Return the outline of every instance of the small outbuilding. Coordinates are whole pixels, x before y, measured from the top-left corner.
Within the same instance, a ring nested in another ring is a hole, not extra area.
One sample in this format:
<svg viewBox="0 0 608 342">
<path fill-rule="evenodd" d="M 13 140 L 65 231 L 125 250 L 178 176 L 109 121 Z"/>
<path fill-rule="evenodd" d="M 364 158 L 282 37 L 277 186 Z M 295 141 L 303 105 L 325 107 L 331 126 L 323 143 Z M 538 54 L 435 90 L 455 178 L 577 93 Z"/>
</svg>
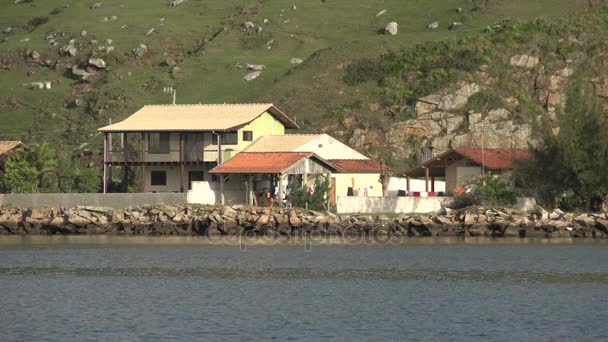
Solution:
<svg viewBox="0 0 608 342">
<path fill-rule="evenodd" d="M 229 160 L 211 170 L 210 173 L 224 179 L 221 183 L 227 188 L 220 188 L 220 196 L 224 197 L 226 190 L 235 190 L 244 189 L 245 201 L 249 204 L 253 204 L 254 194 L 259 194 L 268 191 L 275 193 L 280 204 L 286 195 L 289 195 L 291 189 L 295 189 L 303 185 L 312 186 L 318 176 L 328 177 L 332 173 L 337 171 L 335 167 L 312 152 L 243 152 L 236 155 Z"/>
<path fill-rule="evenodd" d="M 454 148 L 432 158 L 413 168 L 398 174 L 408 178 L 408 192 L 409 190 L 409 179 L 424 179 L 426 183 L 426 192 L 435 192 L 435 180 L 440 178 L 445 180 L 445 188 L 448 193 L 457 188 L 465 185 L 472 179 L 484 175 L 510 175 L 512 171 L 515 160 L 524 160 L 532 158 L 529 151 L 524 149 L 484 149 L 462 148 Z"/>
</svg>

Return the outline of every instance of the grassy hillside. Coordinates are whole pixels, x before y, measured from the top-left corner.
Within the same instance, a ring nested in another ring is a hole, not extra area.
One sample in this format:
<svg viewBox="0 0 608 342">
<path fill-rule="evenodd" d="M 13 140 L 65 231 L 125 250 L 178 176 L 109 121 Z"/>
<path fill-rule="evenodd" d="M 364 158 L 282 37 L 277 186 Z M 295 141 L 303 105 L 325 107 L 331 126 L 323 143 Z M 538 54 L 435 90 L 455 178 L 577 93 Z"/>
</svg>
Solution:
<svg viewBox="0 0 608 342">
<path fill-rule="evenodd" d="M 552 18 L 566 16 L 589 8 L 589 0 L 382 0 L 357 1 L 345 0 L 260 0 L 254 1 L 220 0 L 187 0 L 177 7 L 170 7 L 167 0 L 105 0 L 100 8 L 90 9 L 96 1 L 68 0 L 1 0 L 0 31 L 10 27 L 12 32 L 0 34 L 0 139 L 55 140 L 59 146 L 71 147 L 86 143 L 99 144 L 95 128 L 112 120 L 121 120 L 145 104 L 170 102 L 170 96 L 161 92 L 164 86 L 176 87 L 178 103 L 199 103 L 272 101 L 303 123 L 305 130 L 315 130 L 330 111 L 358 102 L 377 102 L 377 86 L 372 82 L 348 86 L 343 81 L 345 66 L 364 57 L 374 58 L 387 51 L 411 47 L 421 42 L 477 36 L 486 27 L 508 17 L 515 19 Z M 54 64 L 84 65 L 89 56 L 103 57 L 109 66 L 108 71 L 99 71 L 96 82 L 86 83 L 65 77 Z M 236 66 L 245 63 L 267 66 L 259 78 L 249 82 L 242 80 L 247 71 Z M 59 55 L 58 49 L 66 44 L 74 38 L 79 53 L 74 57 Z M 26 59 L 27 50 L 37 50 L 52 66 L 41 66 Z M 53 81 L 51 90 L 27 89 L 22 85 L 35 81 Z M 391 21 L 399 22 L 399 35 L 389 36 L 378 33 Z M 132 52 L 141 43 L 150 48 L 147 56 L 137 59 Z M 261 32 L 242 30 L 247 20 L 262 28 Z M 449 31 L 448 25 L 456 20 L 465 24 L 461 30 Z M 52 48 L 46 38 L 54 33 L 59 44 Z M 436 31 L 425 27 L 436 20 L 441 24 Z M 99 46 L 112 46 L 116 49 L 109 53 L 99 50 Z M 289 62 L 294 56 L 305 62 L 298 66 Z M 79 106 L 68 105 L 77 99 L 81 101 Z M 154 33 L 145 35 L 153 27 Z"/>
</svg>

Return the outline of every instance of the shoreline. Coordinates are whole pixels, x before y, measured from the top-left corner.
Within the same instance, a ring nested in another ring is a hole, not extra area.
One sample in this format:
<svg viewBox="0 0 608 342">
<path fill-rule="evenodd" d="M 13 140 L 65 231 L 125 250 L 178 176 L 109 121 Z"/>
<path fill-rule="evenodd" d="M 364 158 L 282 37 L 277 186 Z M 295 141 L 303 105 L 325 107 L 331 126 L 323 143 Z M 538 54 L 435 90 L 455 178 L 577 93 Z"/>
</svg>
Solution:
<svg viewBox="0 0 608 342">
<path fill-rule="evenodd" d="M 497 238 L 489 237 L 419 237 L 415 238 L 405 237 L 386 239 L 374 239 L 368 236 L 358 240 L 346 239 L 334 236 L 328 236 L 321 238 L 296 237 L 284 236 L 277 237 L 259 236 L 242 239 L 237 236 L 221 236 L 213 239 L 207 236 L 159 236 L 102 234 L 103 235 L 6 235 L 0 236 L 0 247 L 61 245 L 82 246 L 123 246 L 127 247 L 138 246 L 203 246 L 232 247 L 245 246 L 249 247 L 326 246 L 376 246 L 380 247 L 385 246 L 463 245 L 484 246 L 533 245 L 608 245 L 608 239 L 578 238 L 555 238 L 533 237 L 522 238 L 516 237 Z"/>
<path fill-rule="evenodd" d="M 454 237 L 465 238 L 480 237 L 503 238 L 549 238 L 608 239 L 608 214 L 583 214 L 576 216 L 556 211 L 543 217 L 507 208 L 468 208 L 461 210 L 450 210 L 440 215 L 403 214 L 391 219 L 383 215 L 341 215 L 291 208 L 271 208 L 248 207 L 238 205 L 218 207 L 155 205 L 150 207 L 120 210 L 109 208 L 84 206 L 73 208 L 38 208 L 28 209 L 0 208 L 0 235 L 96 235 L 119 236 L 205 236 L 210 238 L 232 236 L 242 239 L 288 237 L 360 239 L 368 237 L 377 240 L 429 237 Z"/>
</svg>

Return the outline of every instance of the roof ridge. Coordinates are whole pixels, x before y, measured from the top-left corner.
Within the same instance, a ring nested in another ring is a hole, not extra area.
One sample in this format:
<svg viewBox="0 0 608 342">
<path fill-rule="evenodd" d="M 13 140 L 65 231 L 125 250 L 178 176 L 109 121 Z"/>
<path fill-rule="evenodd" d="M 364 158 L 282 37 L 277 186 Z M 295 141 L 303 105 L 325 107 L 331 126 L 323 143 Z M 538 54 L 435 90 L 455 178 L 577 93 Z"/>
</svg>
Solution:
<svg viewBox="0 0 608 342">
<path fill-rule="evenodd" d="M 147 104 L 143 106 L 146 107 L 151 107 L 172 106 L 226 106 L 258 106 L 262 105 L 267 106 L 275 106 L 271 103 L 212 103 L 200 104 L 196 104 L 190 103 L 192 104 Z"/>
</svg>

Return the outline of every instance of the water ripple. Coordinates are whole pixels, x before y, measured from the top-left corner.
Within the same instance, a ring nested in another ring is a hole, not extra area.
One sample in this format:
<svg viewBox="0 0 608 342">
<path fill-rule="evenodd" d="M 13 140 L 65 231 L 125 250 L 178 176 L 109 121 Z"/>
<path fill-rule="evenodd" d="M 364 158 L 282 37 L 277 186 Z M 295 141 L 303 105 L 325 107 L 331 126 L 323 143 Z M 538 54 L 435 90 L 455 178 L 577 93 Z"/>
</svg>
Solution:
<svg viewBox="0 0 608 342">
<path fill-rule="evenodd" d="M 188 277 L 195 277 L 217 279 L 345 279 L 410 280 L 461 281 L 485 281 L 489 282 L 504 281 L 522 281 L 552 283 L 608 283 L 608 273 L 570 273 L 548 272 L 500 271 L 472 270 L 442 270 L 358 269 L 323 270 L 308 268 L 270 268 L 252 269 L 230 268 L 188 268 L 174 269 L 154 267 L 140 268 L 76 268 L 54 267 L 2 267 L 0 271 L 0 276 L 11 276 L 22 275 L 29 276 L 52 275 L 59 275 L 85 277 L 169 277 L 173 278 Z"/>
</svg>

